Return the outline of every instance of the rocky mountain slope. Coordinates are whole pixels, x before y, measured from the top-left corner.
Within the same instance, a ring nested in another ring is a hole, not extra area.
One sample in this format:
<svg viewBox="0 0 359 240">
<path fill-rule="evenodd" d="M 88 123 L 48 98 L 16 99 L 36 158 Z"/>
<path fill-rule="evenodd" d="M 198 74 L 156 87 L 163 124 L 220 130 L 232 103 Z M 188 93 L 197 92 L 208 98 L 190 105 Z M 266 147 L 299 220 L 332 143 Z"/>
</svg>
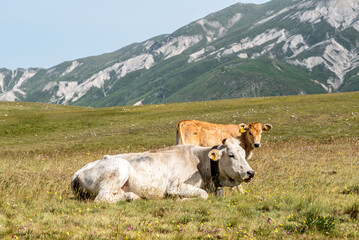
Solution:
<svg viewBox="0 0 359 240">
<path fill-rule="evenodd" d="M 0 100 L 11 101 L 30 101 L 89 106 L 106 106 L 206 100 L 245 97 L 323 93 L 328 92 L 359 91 L 359 2 L 355 0 L 273 0 L 267 3 L 259 5 L 239 3 L 191 23 L 171 34 L 158 36 L 141 43 L 134 43 L 115 52 L 62 63 L 49 69 L 20 69 L 14 70 L 0 69 Z"/>
</svg>

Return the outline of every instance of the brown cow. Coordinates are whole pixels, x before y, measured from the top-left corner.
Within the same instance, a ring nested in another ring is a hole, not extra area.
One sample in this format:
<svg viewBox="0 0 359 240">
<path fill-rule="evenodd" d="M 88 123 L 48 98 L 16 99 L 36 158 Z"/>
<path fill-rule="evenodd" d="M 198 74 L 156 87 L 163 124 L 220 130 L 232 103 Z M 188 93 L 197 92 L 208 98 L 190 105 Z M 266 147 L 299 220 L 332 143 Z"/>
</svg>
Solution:
<svg viewBox="0 0 359 240">
<path fill-rule="evenodd" d="M 195 120 L 183 120 L 178 123 L 176 138 L 176 144 L 190 144 L 200 146 L 209 147 L 207 146 L 221 145 L 223 139 L 231 138 L 234 137 L 239 139 L 241 147 L 245 150 L 246 156 L 246 160 L 249 160 L 252 156 L 252 152 L 254 148 L 260 147 L 260 143 L 262 131 L 269 131 L 273 126 L 269 124 L 262 125 L 261 123 L 255 122 L 250 123 L 248 126 L 243 123 L 238 125 L 230 124 L 216 124 Z M 244 190 L 240 184 L 237 188 L 241 193 L 244 193 Z"/>
<path fill-rule="evenodd" d="M 220 145 L 223 139 L 232 137 L 236 137 L 240 139 L 241 145 L 244 150 L 245 148 L 246 156 L 246 160 L 249 160 L 252 156 L 252 152 L 254 148 L 260 147 L 261 135 L 262 131 L 269 131 L 272 127 L 272 125 L 268 124 L 263 125 L 257 122 L 253 122 L 248 125 L 242 123 L 238 125 L 230 124 L 216 124 L 195 120 L 183 120 L 178 123 L 177 133 L 176 140 L 176 144 L 190 144 L 200 146 L 209 146 Z"/>
</svg>

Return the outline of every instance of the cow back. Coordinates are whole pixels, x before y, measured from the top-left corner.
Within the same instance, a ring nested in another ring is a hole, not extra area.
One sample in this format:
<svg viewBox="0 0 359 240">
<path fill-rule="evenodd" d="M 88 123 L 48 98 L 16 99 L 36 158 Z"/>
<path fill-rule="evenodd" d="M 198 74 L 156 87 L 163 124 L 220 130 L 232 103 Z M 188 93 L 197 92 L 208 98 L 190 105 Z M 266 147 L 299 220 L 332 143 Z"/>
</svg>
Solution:
<svg viewBox="0 0 359 240">
<path fill-rule="evenodd" d="M 240 130 L 238 125 L 230 124 L 217 124 L 200 121 L 194 120 L 184 120 L 179 122 L 177 132 L 177 139 L 176 143 L 181 144 L 190 144 L 194 145 L 207 147 L 221 144 L 223 139 L 234 137 L 238 137 L 240 134 Z"/>
</svg>

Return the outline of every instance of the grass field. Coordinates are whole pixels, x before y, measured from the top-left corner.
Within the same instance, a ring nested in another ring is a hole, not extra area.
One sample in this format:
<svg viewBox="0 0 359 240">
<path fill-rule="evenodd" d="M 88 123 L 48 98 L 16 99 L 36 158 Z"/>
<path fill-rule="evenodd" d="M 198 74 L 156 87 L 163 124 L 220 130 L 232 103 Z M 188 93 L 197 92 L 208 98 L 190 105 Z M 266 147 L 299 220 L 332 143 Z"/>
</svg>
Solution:
<svg viewBox="0 0 359 240">
<path fill-rule="evenodd" d="M 29 103 L 18 103 L 0 102 L 0 239 L 209 239 L 213 238 L 226 239 L 359 239 L 359 92 L 352 93 L 261 98 L 140 106 L 136 107 L 88 108 Z M 179 199 L 143 200 L 113 204 L 79 201 L 75 199 L 69 186 L 72 174 L 87 163 L 100 158 L 104 155 L 157 149 L 174 144 L 177 123 L 184 119 L 195 119 L 218 123 L 247 123 L 254 121 L 273 124 L 273 130 L 263 134 L 261 148 L 255 149 L 253 158 L 248 162 L 256 172 L 255 178 L 249 184 L 243 184 L 246 195 L 225 188 L 225 194 L 221 199 L 212 194 L 206 201 L 196 199 L 185 201 Z"/>
</svg>

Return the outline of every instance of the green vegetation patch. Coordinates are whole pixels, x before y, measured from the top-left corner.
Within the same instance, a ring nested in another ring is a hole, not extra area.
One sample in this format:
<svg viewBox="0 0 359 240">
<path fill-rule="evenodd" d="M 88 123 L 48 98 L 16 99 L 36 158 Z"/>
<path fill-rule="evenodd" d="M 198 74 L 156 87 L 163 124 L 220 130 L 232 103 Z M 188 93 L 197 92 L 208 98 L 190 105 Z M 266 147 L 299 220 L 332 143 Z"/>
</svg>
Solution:
<svg viewBox="0 0 359 240">
<path fill-rule="evenodd" d="M 358 177 L 359 135 L 359 93 L 354 93 L 240 99 L 140 106 L 134 107 L 88 108 L 29 103 L 0 103 L 0 239 L 222 239 L 324 239 L 355 239 L 359 237 Z M 186 201 L 176 198 L 141 200 L 111 204 L 77 200 L 70 187 L 71 178 L 75 171 L 106 154 L 113 154 L 151 150 L 174 144 L 177 124 L 182 119 L 195 119 L 217 123 L 249 123 L 253 121 L 273 124 L 273 129 L 262 136 L 262 147 L 254 150 L 254 157 L 248 162 L 257 174 L 252 182 L 243 184 L 245 195 L 226 187 L 222 198 L 211 194 L 207 200 L 195 199 Z"/>
</svg>

